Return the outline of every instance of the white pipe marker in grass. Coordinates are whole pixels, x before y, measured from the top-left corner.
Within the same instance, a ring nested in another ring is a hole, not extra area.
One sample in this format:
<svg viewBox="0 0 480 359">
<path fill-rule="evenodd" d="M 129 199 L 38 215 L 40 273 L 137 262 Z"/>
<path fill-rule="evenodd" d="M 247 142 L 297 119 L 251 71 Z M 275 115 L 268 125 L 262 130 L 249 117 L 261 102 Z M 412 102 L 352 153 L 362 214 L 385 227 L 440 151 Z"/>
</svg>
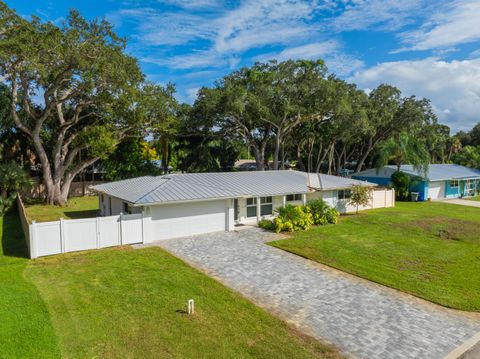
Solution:
<svg viewBox="0 0 480 359">
<path fill-rule="evenodd" d="M 188 314 L 194 314 L 194 301 L 193 299 L 189 299 L 188 302 Z"/>
</svg>

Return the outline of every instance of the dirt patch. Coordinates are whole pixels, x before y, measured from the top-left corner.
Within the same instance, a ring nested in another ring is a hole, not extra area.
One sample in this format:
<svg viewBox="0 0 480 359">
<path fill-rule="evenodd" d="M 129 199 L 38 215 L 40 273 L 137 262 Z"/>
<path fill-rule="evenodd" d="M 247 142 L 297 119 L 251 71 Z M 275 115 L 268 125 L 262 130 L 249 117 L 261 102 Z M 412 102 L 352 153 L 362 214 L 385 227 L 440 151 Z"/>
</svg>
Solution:
<svg viewBox="0 0 480 359">
<path fill-rule="evenodd" d="M 416 258 L 403 258 L 405 259 L 401 259 L 397 266 L 398 271 L 403 271 L 415 269 L 420 268 L 423 264 L 423 263 L 420 259 Z"/>
<path fill-rule="evenodd" d="M 421 218 L 398 224 L 396 226 L 402 229 L 419 229 L 443 240 L 452 240 L 457 241 L 468 240 L 478 242 L 480 239 L 480 226 L 475 222 L 445 217 L 435 217 L 433 218 Z"/>
</svg>

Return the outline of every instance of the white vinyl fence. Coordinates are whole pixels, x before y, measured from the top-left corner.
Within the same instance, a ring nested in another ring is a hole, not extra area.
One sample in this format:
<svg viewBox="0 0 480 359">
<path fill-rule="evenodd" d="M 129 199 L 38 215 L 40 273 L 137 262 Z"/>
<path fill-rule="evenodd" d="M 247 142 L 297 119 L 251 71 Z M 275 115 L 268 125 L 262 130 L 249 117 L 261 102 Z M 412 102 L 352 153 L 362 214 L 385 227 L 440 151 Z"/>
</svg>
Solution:
<svg viewBox="0 0 480 359">
<path fill-rule="evenodd" d="M 395 190 L 393 189 L 388 189 L 384 188 L 386 189 L 377 189 L 373 191 L 372 198 L 372 203 L 371 208 L 383 208 L 394 207 L 395 205 Z"/>
<path fill-rule="evenodd" d="M 61 219 L 57 221 L 36 223 L 35 221 L 29 224 L 26 217 L 21 200 L 19 200 L 19 212 L 30 255 L 30 259 L 55 254 L 116 246 L 139 243 L 143 243 L 144 239 L 144 221 L 143 214 L 118 215 L 114 216 L 67 220 Z"/>
</svg>

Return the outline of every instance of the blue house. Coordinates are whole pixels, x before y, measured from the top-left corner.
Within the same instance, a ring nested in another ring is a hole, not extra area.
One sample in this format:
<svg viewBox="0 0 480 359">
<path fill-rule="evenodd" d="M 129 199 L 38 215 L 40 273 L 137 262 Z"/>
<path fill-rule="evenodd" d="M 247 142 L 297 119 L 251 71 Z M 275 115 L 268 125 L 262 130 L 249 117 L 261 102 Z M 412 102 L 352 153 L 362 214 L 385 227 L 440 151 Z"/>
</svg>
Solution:
<svg viewBox="0 0 480 359">
<path fill-rule="evenodd" d="M 456 198 L 476 195 L 480 190 L 480 170 L 470 168 L 463 166 L 452 164 L 430 164 L 426 175 L 416 170 L 410 165 L 402 165 L 400 170 L 411 177 L 411 183 L 410 192 L 419 192 L 419 200 L 422 201 L 429 199 L 433 200 L 447 198 Z M 354 174 L 352 178 L 366 181 L 386 186 L 391 185 L 391 176 L 397 170 L 396 166 L 391 165 L 376 169 L 368 169 Z"/>
</svg>

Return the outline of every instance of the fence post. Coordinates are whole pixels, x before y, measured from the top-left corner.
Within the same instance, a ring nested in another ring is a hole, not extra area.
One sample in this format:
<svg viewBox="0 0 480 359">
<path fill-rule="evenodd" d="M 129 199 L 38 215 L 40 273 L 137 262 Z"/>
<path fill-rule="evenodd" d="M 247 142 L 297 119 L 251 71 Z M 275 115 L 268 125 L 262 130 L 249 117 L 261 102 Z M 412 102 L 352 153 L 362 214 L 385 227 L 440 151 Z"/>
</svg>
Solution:
<svg viewBox="0 0 480 359">
<path fill-rule="evenodd" d="M 142 243 L 145 243 L 145 236 L 144 231 L 145 233 L 144 226 L 144 214 L 142 209 L 141 216 L 141 223 L 142 239 Z"/>
<path fill-rule="evenodd" d="M 101 227 L 100 217 L 96 217 L 96 248 L 99 249 L 101 248 Z"/>
<path fill-rule="evenodd" d="M 30 258 L 33 259 L 37 257 L 36 234 L 36 222 L 34 219 L 30 225 L 30 228 L 29 233 L 30 233 L 29 237 L 30 245 Z"/>
<path fill-rule="evenodd" d="M 119 232 L 120 245 L 123 245 L 123 225 L 122 220 L 123 214 L 124 213 L 120 212 L 120 215 L 119 220 L 120 218 L 119 225 L 120 225 Z"/>
<path fill-rule="evenodd" d="M 60 241 L 61 253 L 65 253 L 66 251 L 65 245 L 66 241 L 65 234 L 65 223 L 63 218 L 60 218 L 60 222 L 59 220 L 60 226 Z"/>
</svg>

